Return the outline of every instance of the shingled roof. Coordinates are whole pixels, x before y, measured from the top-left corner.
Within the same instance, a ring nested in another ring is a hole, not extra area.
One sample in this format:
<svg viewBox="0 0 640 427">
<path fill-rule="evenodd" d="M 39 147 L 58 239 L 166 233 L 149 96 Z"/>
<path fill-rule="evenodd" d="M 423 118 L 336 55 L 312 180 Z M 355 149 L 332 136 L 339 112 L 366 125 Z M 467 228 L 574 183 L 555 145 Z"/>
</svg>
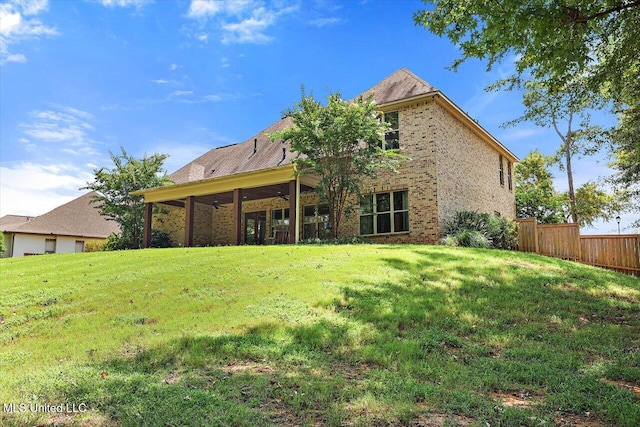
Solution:
<svg viewBox="0 0 640 427">
<path fill-rule="evenodd" d="M 95 205 L 90 203 L 96 192 L 90 192 L 31 220 L 12 221 L 20 216 L 6 215 L 0 222 L 0 228 L 3 232 L 16 233 L 58 235 L 98 238 L 106 238 L 113 233 L 119 233 L 120 229 L 118 224 L 103 217 L 99 212 Z"/>
<path fill-rule="evenodd" d="M 437 91 L 434 87 L 405 68 L 401 68 L 358 96 L 365 98 L 373 95 L 374 99 L 377 104 L 386 104 L 391 102 L 426 94 Z"/>
<path fill-rule="evenodd" d="M 35 218 L 31 216 L 13 215 L 6 215 L 0 218 L 0 230 L 4 230 L 6 228 L 22 225 L 29 221 Z"/>
<path fill-rule="evenodd" d="M 291 124 L 291 118 L 283 118 L 258 134 L 241 143 L 215 148 L 186 165 L 169 176 L 177 184 L 259 170 L 278 166 L 286 164 L 290 164 L 295 155 L 291 153 L 289 145 L 283 144 L 271 143 L 268 135 L 284 129 Z"/>
<path fill-rule="evenodd" d="M 264 169 L 291 163 L 296 154 L 292 153 L 288 144 L 279 144 L 270 142 L 268 135 L 283 129 L 291 124 L 291 118 L 284 118 L 243 142 L 213 149 L 178 170 L 169 176 L 175 184 L 179 184 Z M 432 86 L 409 71 L 405 68 L 401 68 L 359 96 L 367 97 L 373 95 L 377 104 L 383 104 L 432 92 L 436 90 Z M 283 158 L 283 148 L 285 152 Z"/>
</svg>

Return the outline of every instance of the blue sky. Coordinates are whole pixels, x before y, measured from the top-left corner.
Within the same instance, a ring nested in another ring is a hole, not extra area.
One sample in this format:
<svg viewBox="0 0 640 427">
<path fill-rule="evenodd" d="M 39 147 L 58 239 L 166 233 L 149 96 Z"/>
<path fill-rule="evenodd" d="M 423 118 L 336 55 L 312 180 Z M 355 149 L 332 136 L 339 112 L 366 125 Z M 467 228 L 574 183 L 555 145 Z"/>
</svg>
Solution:
<svg viewBox="0 0 640 427">
<path fill-rule="evenodd" d="M 454 46 L 412 23 L 412 14 L 425 6 L 418 0 L 43 0 L 0 0 L 0 214 L 39 215 L 83 193 L 78 189 L 91 179 L 93 167 L 110 166 L 109 151 L 118 153 L 121 146 L 136 157 L 157 152 L 171 155 L 165 165 L 170 173 L 213 147 L 243 141 L 280 118 L 281 112 L 299 100 L 301 84 L 319 98 L 337 90 L 349 99 L 403 66 L 442 91 L 522 159 L 534 148 L 551 155 L 561 144 L 553 132 L 527 123 L 506 130 L 499 125 L 522 114 L 518 93 L 486 93 L 483 87 L 513 71 L 509 61 L 489 72 L 480 61 L 467 61 L 456 74 L 445 68 L 460 54 Z M 575 162 L 576 185 L 609 174 L 603 155 Z M 616 232 L 615 222 L 584 231 L 591 233 Z M 556 171 L 556 187 L 561 190 L 567 189 L 564 173 Z M 622 227 L 634 219 L 624 214 Z"/>
</svg>

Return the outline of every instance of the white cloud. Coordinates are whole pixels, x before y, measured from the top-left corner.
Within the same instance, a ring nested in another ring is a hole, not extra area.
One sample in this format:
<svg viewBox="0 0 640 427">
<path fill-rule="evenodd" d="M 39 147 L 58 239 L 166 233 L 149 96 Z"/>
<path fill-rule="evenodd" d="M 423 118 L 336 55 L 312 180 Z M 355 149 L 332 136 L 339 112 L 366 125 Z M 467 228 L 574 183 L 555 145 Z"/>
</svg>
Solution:
<svg viewBox="0 0 640 427">
<path fill-rule="evenodd" d="M 192 95 L 193 93 L 193 91 L 175 91 L 170 95 L 173 96 L 185 96 Z"/>
<path fill-rule="evenodd" d="M 201 34 L 197 36 L 197 39 L 203 42 L 204 42 L 208 41 L 208 34 Z"/>
<path fill-rule="evenodd" d="M 214 16 L 220 12 L 224 9 L 224 2 L 220 0 L 192 0 L 187 15 L 188 17 L 197 19 L 211 17 L 209 16 Z"/>
<path fill-rule="evenodd" d="M 28 62 L 24 54 L 9 54 L 4 60 L 4 62 L 8 63 L 10 62 L 24 63 Z"/>
<path fill-rule="evenodd" d="M 298 9 L 298 5 L 290 6 L 282 6 L 282 2 L 278 3 L 280 7 L 266 8 L 260 0 L 192 0 L 186 16 L 201 22 L 195 35 L 190 36 L 202 40 L 203 36 L 209 37 L 201 29 L 210 21 L 209 29 L 222 32 L 220 39 L 223 44 L 243 43 L 266 44 L 274 38 L 266 34 L 266 30 L 275 24 L 279 17 L 293 12 Z"/>
<path fill-rule="evenodd" d="M 166 80 L 162 79 L 157 79 L 155 80 L 150 80 L 151 82 L 162 85 L 162 84 L 166 84 L 170 83 Z"/>
<path fill-rule="evenodd" d="M 3 202 L 0 206 L 0 216 L 11 214 L 36 216 L 47 212 L 58 206 L 71 200 L 87 191 L 78 190 L 94 177 L 90 168 L 81 169 L 67 163 L 57 163 L 51 164 L 28 162 L 21 162 L 8 166 L 0 166 L 0 175 L 2 179 L 0 183 L 0 198 Z"/>
<path fill-rule="evenodd" d="M 137 9 L 139 9 L 145 5 L 153 2 L 155 0 L 98 0 L 103 6 L 111 8 L 120 7 L 134 7 Z"/>
<path fill-rule="evenodd" d="M 322 27 L 336 25 L 342 22 L 342 19 L 333 17 L 329 18 L 319 18 L 309 21 L 309 24 L 318 27 Z"/>
<path fill-rule="evenodd" d="M 86 120 L 93 120 L 93 114 L 67 106 L 55 106 L 56 110 L 32 111 L 30 114 L 33 119 L 30 123 L 23 123 L 19 125 L 24 134 L 28 135 L 32 144 L 44 143 L 49 144 L 57 144 L 57 148 L 69 154 L 78 155 L 92 155 L 98 153 L 95 148 L 97 142 L 93 140 L 90 134 L 94 130 L 94 126 Z"/>
<path fill-rule="evenodd" d="M 172 63 L 169 68 L 170 68 L 170 70 L 174 71 L 182 67 L 176 64 Z"/>
<path fill-rule="evenodd" d="M 26 62 L 26 58 L 24 54 L 16 54 L 10 52 L 10 46 L 14 45 L 26 40 L 37 40 L 43 36 L 56 36 L 60 34 L 54 27 L 50 27 L 44 24 L 40 20 L 33 18 L 24 18 L 27 16 L 34 15 L 48 8 L 48 0 L 35 0 L 31 1 L 23 0 L 11 0 L 11 2 L 0 4 L 0 64 L 12 62 L 17 62 L 22 63 Z"/>
</svg>

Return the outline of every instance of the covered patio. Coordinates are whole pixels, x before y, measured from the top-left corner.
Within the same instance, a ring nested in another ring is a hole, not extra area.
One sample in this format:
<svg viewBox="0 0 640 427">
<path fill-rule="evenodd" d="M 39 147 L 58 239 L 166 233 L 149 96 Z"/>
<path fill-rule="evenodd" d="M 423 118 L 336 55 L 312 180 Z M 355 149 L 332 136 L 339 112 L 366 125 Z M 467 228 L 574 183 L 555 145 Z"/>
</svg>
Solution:
<svg viewBox="0 0 640 427">
<path fill-rule="evenodd" d="M 184 234 L 183 247 L 194 247 L 194 223 L 196 203 L 217 210 L 222 207 L 231 207 L 233 220 L 232 244 L 239 245 L 243 243 L 243 203 L 260 200 L 281 199 L 286 202 L 289 215 L 287 229 L 283 232 L 284 239 L 274 239 L 271 235 L 272 243 L 296 243 L 300 240 L 301 208 L 300 193 L 313 190 L 318 183 L 315 177 L 297 175 L 294 163 L 271 168 L 161 187 L 137 191 L 131 194 L 143 196 L 145 201 L 144 236 L 144 247 L 151 247 L 151 242 L 154 204 L 165 205 L 184 209 Z"/>
</svg>

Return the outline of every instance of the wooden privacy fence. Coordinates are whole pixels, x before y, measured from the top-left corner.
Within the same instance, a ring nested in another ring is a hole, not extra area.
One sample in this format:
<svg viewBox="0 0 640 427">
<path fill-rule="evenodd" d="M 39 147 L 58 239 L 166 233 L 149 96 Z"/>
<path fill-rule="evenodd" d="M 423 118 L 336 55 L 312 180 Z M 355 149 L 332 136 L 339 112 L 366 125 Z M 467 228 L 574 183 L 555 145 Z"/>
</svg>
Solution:
<svg viewBox="0 0 640 427">
<path fill-rule="evenodd" d="M 580 236 L 578 224 L 556 224 L 548 225 L 538 224 L 535 218 L 518 220 L 518 250 L 525 252 L 531 252 L 558 258 L 576 261 L 629 274 L 640 277 L 640 238 L 639 234 L 617 235 L 594 235 Z"/>
</svg>

